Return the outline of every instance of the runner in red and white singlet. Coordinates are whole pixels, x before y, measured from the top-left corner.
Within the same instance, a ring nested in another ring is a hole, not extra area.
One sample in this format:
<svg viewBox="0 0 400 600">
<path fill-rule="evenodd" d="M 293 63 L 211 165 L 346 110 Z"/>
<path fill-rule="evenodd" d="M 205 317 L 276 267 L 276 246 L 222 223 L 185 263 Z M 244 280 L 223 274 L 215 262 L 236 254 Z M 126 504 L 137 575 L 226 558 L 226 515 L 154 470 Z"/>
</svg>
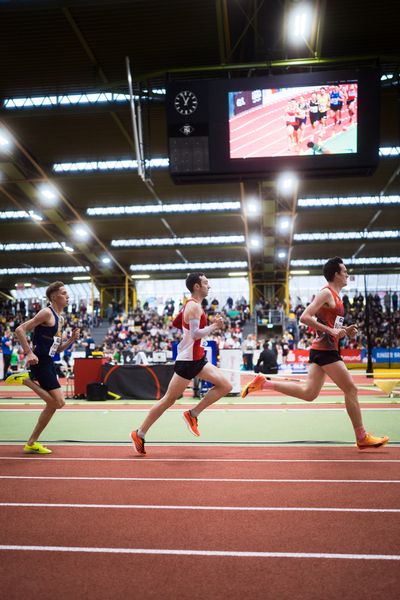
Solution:
<svg viewBox="0 0 400 600">
<path fill-rule="evenodd" d="M 184 319 L 184 314 L 178 315 L 178 319 L 173 321 L 176 323 L 181 316 L 183 336 L 178 346 L 176 361 L 196 361 L 202 359 L 205 354 L 205 350 L 202 344 L 202 340 L 199 338 L 194 340 L 190 330 L 190 325 Z M 207 324 L 207 317 L 202 309 L 200 320 L 200 329 L 204 329 Z M 192 298 L 187 301 L 184 311 L 190 302 L 198 302 Z"/>
<path fill-rule="evenodd" d="M 140 428 L 132 432 L 131 437 L 135 450 L 140 454 L 145 454 L 145 435 L 149 429 L 160 416 L 182 396 L 190 381 L 197 376 L 203 380 L 211 382 L 214 386 L 204 396 L 197 406 L 183 413 L 183 418 L 190 432 L 196 436 L 200 436 L 197 417 L 203 410 L 230 392 L 233 386 L 217 367 L 207 362 L 204 348 L 202 344 L 211 333 L 223 327 L 223 320 L 221 316 L 216 316 L 212 325 L 207 325 L 207 318 L 201 306 L 201 302 L 208 294 L 210 288 L 208 280 L 203 273 L 190 273 L 186 280 L 186 285 L 191 293 L 191 297 L 182 310 L 173 321 L 173 325 L 183 330 L 183 336 L 178 346 L 178 352 L 174 368 L 174 373 L 164 396 L 152 407 Z"/>
<path fill-rule="evenodd" d="M 266 376 L 259 374 L 242 389 L 242 398 L 252 391 L 259 389 L 272 389 L 287 395 L 311 402 L 317 398 L 321 390 L 327 375 L 344 393 L 346 409 L 355 431 L 356 445 L 359 449 L 379 447 L 385 445 L 389 440 L 388 436 L 376 437 L 366 432 L 363 423 L 358 397 L 358 393 L 350 374 L 340 356 L 339 349 L 339 340 L 345 336 L 354 337 L 357 333 L 357 329 L 354 325 L 344 326 L 344 307 L 339 295 L 340 290 L 347 285 L 348 275 L 347 270 L 341 258 L 335 257 L 328 260 L 324 266 L 323 273 L 328 285 L 321 290 L 307 307 L 300 318 L 301 322 L 317 332 L 317 336 L 312 345 L 310 352 L 310 364 L 308 374 L 304 384 L 272 381 Z"/>
</svg>

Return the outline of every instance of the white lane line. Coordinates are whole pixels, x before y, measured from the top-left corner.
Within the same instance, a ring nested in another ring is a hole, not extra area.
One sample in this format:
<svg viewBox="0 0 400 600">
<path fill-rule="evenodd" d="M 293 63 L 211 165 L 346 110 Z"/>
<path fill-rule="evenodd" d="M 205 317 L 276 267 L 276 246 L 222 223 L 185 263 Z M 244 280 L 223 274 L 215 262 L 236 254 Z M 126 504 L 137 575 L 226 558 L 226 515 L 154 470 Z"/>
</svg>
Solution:
<svg viewBox="0 0 400 600">
<path fill-rule="evenodd" d="M 305 412 L 338 411 L 342 412 L 346 410 L 344 405 L 340 407 L 330 408 L 287 408 L 231 408 L 214 408 L 208 412 L 208 415 L 220 412 L 233 414 L 243 412 L 269 412 Z M 110 413 L 114 415 L 117 413 L 137 413 L 148 412 L 148 409 L 119 409 L 115 408 L 93 409 L 73 409 L 67 407 L 63 414 L 66 412 L 88 412 Z M 30 412 L 35 413 L 43 411 L 43 407 L 35 409 L 26 409 L 22 408 L 16 409 L 13 408 L 7 409 L 0 408 L 0 412 L 19 412 Z M 392 406 L 394 407 L 363 407 L 362 411 L 400 411 L 399 407 Z M 170 411 L 173 412 L 180 412 L 181 408 Z"/>
<path fill-rule="evenodd" d="M 210 511 L 235 511 L 250 512 L 254 511 L 265 512 L 322 512 L 367 513 L 400 513 L 400 509 L 368 508 L 358 508 L 314 507 L 268 507 L 258 506 L 254 507 L 234 506 L 171 505 L 152 505 L 130 504 L 94 504 L 72 503 L 24 503 L 0 502 L 0 507 L 25 508 L 69 508 L 78 509 L 82 508 L 119 509 L 150 510 L 169 510 Z"/>
<path fill-rule="evenodd" d="M 35 455 L 14 457 L 4 456 L 0 456 L 0 460 L 23 460 L 36 461 L 40 460 L 57 461 L 92 461 L 121 462 L 128 461 L 134 464 L 143 464 L 149 462 L 202 462 L 217 462 L 240 463 L 400 463 L 400 459 L 307 459 L 239 459 L 209 458 L 200 459 L 194 458 L 150 458 L 138 457 L 132 454 L 131 458 L 77 457 L 65 457 L 43 456 Z"/>
<path fill-rule="evenodd" d="M 124 554 L 147 555 L 168 555 L 191 556 L 225 557 L 254 558 L 283 558 L 306 559 L 326 559 L 349 560 L 367 560 L 400 561 L 400 555 L 372 554 L 346 554 L 324 553 L 277 552 L 228 551 L 208 550 L 193 550 L 138 548 L 118 548 L 96 547 L 72 547 L 56 546 L 0 545 L 0 551 L 27 551 L 85 553 Z"/>
<path fill-rule="evenodd" d="M 174 477 L 170 478 L 166 477 L 110 477 L 88 476 L 35 476 L 21 475 L 17 476 L 5 475 L 0 475 L 0 479 L 17 480 L 56 480 L 79 481 L 131 481 L 144 482 L 148 481 L 163 482 L 204 482 L 227 483 L 324 483 L 357 484 L 399 484 L 400 480 L 394 479 L 395 480 L 351 479 L 290 479 L 268 478 L 180 478 Z"/>
</svg>

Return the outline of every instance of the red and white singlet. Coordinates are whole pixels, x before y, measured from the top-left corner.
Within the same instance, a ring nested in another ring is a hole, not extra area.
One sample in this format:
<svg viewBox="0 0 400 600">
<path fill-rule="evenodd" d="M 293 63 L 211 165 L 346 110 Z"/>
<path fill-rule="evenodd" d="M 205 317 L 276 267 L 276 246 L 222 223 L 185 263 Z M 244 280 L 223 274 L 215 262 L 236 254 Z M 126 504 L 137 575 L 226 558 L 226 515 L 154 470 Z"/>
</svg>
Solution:
<svg viewBox="0 0 400 600">
<path fill-rule="evenodd" d="M 178 346 L 176 361 L 196 361 L 202 359 L 205 354 L 205 350 L 202 344 L 202 339 L 193 340 L 190 334 L 189 324 L 184 319 L 185 309 L 188 303 L 192 301 L 197 303 L 197 301 L 191 298 L 187 302 L 185 306 L 173 321 L 174 326 L 182 328 L 183 336 Z M 207 326 L 207 318 L 203 310 L 202 312 L 199 326 L 200 330 Z"/>
</svg>

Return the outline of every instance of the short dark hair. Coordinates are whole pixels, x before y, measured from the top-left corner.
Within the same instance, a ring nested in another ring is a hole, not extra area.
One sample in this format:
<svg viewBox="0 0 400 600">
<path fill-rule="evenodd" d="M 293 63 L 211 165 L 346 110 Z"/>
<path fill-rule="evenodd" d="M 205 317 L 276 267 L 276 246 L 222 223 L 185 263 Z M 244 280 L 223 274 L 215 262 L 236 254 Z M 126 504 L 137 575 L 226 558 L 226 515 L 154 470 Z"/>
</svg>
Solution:
<svg viewBox="0 0 400 600">
<path fill-rule="evenodd" d="M 57 291 L 62 287 L 64 287 L 64 283 L 60 281 L 56 281 L 49 285 L 47 289 L 46 290 L 46 295 L 49 301 L 51 302 L 51 294 Z"/>
<path fill-rule="evenodd" d="M 205 276 L 204 273 L 200 272 L 192 272 L 194 273 L 189 273 L 186 279 L 185 283 L 188 290 L 192 293 L 194 289 L 194 285 L 197 284 L 201 284 L 200 278 Z"/>
<path fill-rule="evenodd" d="M 340 273 L 340 264 L 344 264 L 342 258 L 338 257 L 333 257 L 328 260 L 325 264 L 323 268 L 323 274 L 326 280 L 329 282 L 333 281 L 334 277 L 336 273 Z"/>
</svg>

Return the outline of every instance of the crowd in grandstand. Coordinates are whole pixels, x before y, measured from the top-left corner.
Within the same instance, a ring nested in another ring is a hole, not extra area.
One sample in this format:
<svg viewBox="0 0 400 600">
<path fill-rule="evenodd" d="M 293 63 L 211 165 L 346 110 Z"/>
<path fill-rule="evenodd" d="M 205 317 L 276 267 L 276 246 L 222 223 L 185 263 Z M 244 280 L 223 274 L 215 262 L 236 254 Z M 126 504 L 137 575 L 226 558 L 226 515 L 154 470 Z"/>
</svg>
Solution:
<svg viewBox="0 0 400 600">
<path fill-rule="evenodd" d="M 96 302 L 93 314 L 88 316 L 85 302 L 72 305 L 69 312 L 65 314 L 65 330 L 68 337 L 76 326 L 81 329 L 81 340 L 65 352 L 62 359 L 69 366 L 73 351 L 84 351 L 86 356 L 90 356 L 95 352 L 101 352 L 115 362 L 130 362 L 139 355 L 147 357 L 156 352 L 166 352 L 171 357 L 172 343 L 180 339 L 181 332 L 172 325 L 173 317 L 183 305 L 176 307 L 172 300 L 167 300 L 164 307 L 160 310 L 146 302 L 127 315 L 123 311 L 122 302 L 112 302 L 105 308 L 103 322 L 109 326 L 103 342 L 96 345 L 92 336 L 93 329 L 101 323 L 100 303 Z M 222 314 L 226 328 L 211 337 L 217 342 L 217 348 L 236 348 L 242 350 L 244 368 L 251 370 L 256 366 L 252 361 L 257 349 L 272 352 L 279 364 L 285 363 L 289 351 L 295 348 L 309 349 L 315 333 L 300 323 L 299 319 L 306 306 L 298 299 L 289 310 L 289 318 L 285 319 L 286 331 L 280 336 L 265 331 L 257 337 L 252 333 L 243 336 L 243 326 L 251 317 L 249 305 L 243 297 L 235 301 L 230 297 L 222 304 L 215 298 L 211 301 L 204 300 L 203 307 L 211 324 L 216 314 Z M 400 314 L 397 293 L 388 291 L 382 297 L 377 293 L 368 295 L 368 310 L 370 340 L 372 347 L 400 348 Z M 23 353 L 13 333 L 16 327 L 27 318 L 31 318 L 42 307 L 39 302 L 31 301 L 27 305 L 23 300 L 17 301 L 0 301 L 0 337 L 4 363 L 9 370 L 22 369 L 24 358 Z M 343 347 L 358 348 L 367 348 L 367 308 L 363 293 L 357 293 L 351 299 L 344 293 L 345 324 L 355 323 L 360 331 L 354 340 L 344 339 L 340 341 Z M 258 297 L 254 309 L 254 315 L 259 324 L 273 311 L 284 312 L 284 307 L 278 298 L 271 300 Z"/>
</svg>

